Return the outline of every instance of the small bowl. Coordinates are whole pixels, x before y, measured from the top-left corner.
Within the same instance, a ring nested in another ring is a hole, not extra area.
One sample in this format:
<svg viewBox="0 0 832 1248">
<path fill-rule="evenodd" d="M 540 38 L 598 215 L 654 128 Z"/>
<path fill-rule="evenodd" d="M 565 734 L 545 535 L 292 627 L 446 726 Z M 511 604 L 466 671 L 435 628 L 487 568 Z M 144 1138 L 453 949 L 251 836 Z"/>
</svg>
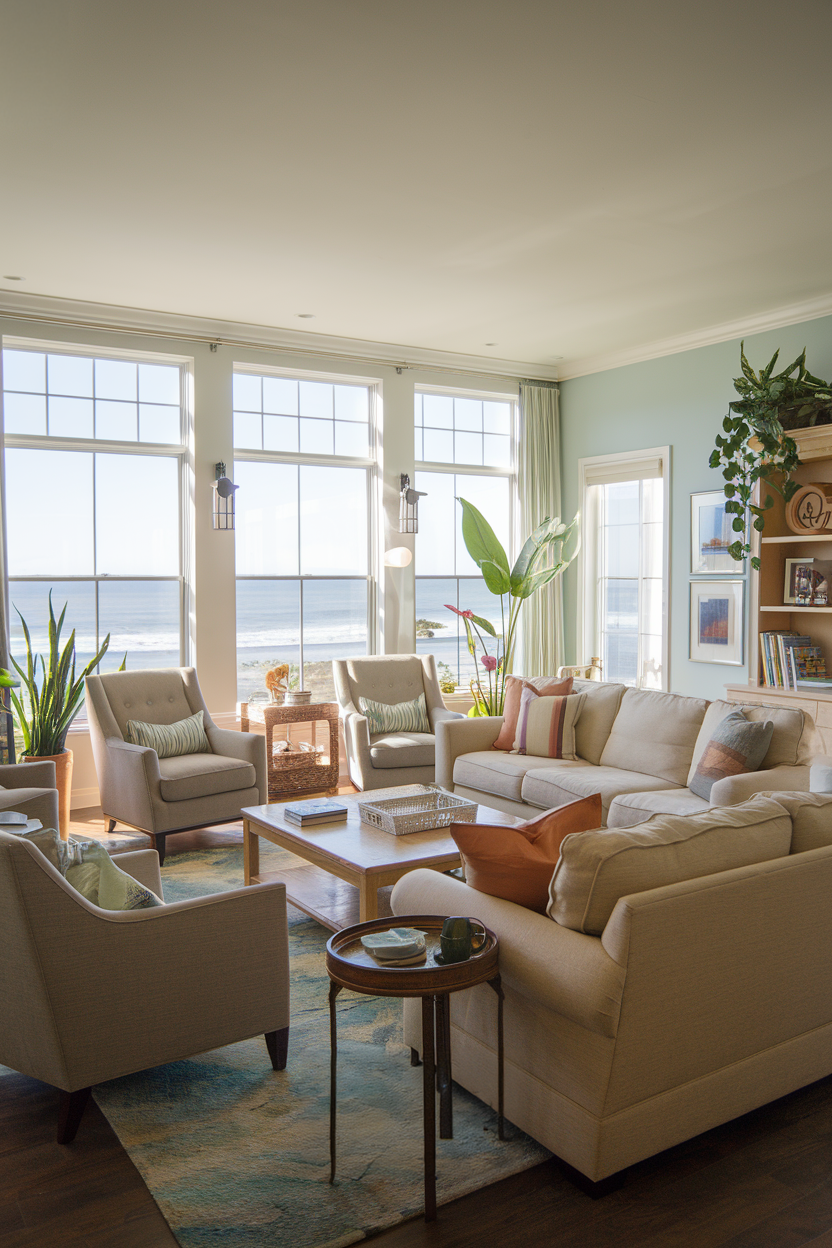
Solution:
<svg viewBox="0 0 832 1248">
<path fill-rule="evenodd" d="M 362 946 L 379 959 L 401 959 L 417 955 L 425 948 L 426 942 L 424 933 L 411 928 L 400 928 L 369 934 L 360 938 Z"/>
</svg>

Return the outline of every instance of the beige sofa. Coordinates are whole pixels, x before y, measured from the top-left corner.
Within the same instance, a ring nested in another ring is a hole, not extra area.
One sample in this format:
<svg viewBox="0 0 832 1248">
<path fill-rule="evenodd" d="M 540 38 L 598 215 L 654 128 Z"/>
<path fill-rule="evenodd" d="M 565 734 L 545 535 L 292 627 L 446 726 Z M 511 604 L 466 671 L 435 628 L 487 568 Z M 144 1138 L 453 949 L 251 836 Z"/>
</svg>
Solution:
<svg viewBox="0 0 832 1248">
<path fill-rule="evenodd" d="M 474 890 L 456 879 L 426 869 L 409 873 L 395 887 L 392 902 L 395 914 L 470 915 L 498 934 L 505 1001 L 505 1107 L 506 1117 L 596 1184 L 631 1164 L 832 1073 L 832 795 L 798 793 L 762 795 L 735 807 L 692 816 L 656 816 L 639 828 L 567 836 L 558 872 L 572 842 L 642 838 L 658 826 L 754 819 L 739 832 L 741 867 L 719 870 L 726 858 L 715 852 L 707 874 L 619 897 L 599 936 Z M 485 985 L 451 997 L 453 1078 L 474 1095 L 496 1107 L 496 1013 L 493 993 Z M 421 1050 L 421 1017 L 413 1002 L 405 1002 L 405 1043 Z M 756 840 L 766 861 L 742 859 L 746 835 Z M 555 913 L 569 921 L 570 897 L 561 896 Z"/>
<path fill-rule="evenodd" d="M 629 689 L 617 684 L 576 680 L 574 690 L 588 695 L 576 727 L 577 761 L 564 761 L 492 750 L 503 720 L 498 717 L 439 722 L 436 727 L 437 747 L 436 780 L 445 788 L 522 818 L 596 792 L 601 794 L 605 824 L 614 827 L 634 826 L 656 813 L 690 814 L 714 806 L 733 805 L 760 791 L 809 789 L 809 765 L 815 751 L 817 735 L 813 721 L 803 710 L 743 704 L 742 709 L 750 719 L 774 721 L 771 745 L 759 771 L 720 780 L 713 786 L 710 804 L 687 788 L 703 751 L 720 719 L 739 705 L 654 691 Z"/>
</svg>

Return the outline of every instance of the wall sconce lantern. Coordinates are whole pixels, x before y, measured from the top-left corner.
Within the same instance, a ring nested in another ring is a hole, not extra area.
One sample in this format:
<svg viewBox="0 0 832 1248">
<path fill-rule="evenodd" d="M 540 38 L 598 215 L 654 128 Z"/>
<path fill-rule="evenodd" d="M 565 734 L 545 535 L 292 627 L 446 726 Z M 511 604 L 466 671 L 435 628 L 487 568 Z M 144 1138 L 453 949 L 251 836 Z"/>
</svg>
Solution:
<svg viewBox="0 0 832 1248">
<path fill-rule="evenodd" d="M 403 533 L 418 533 L 418 502 L 420 498 L 426 496 L 426 492 L 420 492 L 410 488 L 410 479 L 408 474 L 400 474 L 400 506 L 398 532 Z"/>
<path fill-rule="evenodd" d="M 220 462 L 215 465 L 216 478 L 212 485 L 214 493 L 213 500 L 213 529 L 218 530 L 235 530 L 235 492 L 239 487 L 232 482 L 226 475 L 226 465 Z"/>
</svg>

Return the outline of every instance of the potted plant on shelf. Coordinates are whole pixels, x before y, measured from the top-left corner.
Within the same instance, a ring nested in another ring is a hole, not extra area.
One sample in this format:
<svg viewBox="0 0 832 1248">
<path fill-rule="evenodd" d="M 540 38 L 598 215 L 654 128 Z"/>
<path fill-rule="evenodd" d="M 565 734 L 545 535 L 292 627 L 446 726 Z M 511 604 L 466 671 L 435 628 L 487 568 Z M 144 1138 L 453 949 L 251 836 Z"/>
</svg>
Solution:
<svg viewBox="0 0 832 1248">
<path fill-rule="evenodd" d="M 23 738 L 22 761 L 49 759 L 55 763 L 59 796 L 60 834 L 66 840 L 69 828 L 72 767 L 72 753 L 65 745 L 68 729 L 81 708 L 84 695 L 84 679 L 100 662 L 107 651 L 110 638 L 109 633 L 98 652 L 75 678 L 75 629 L 71 634 L 64 648 L 60 650 L 60 638 L 66 612 L 66 603 L 57 621 L 49 593 L 49 649 L 48 662 L 43 655 L 33 653 L 30 632 L 26 621 L 18 610 L 24 634 L 27 652 L 25 669 L 12 657 L 12 662 L 22 681 L 25 699 L 10 689 L 15 718 Z M 126 656 L 119 670 L 126 667 Z"/>
<path fill-rule="evenodd" d="M 773 504 L 772 494 L 768 492 L 762 505 L 753 501 L 758 484 L 762 482 L 789 502 L 799 487 L 792 475 L 800 462 L 797 444 L 788 432 L 832 421 L 832 385 L 808 372 L 805 366 L 805 349 L 794 362 L 777 374 L 773 371 L 779 355 L 779 350 L 758 374 L 752 369 L 745 355 L 743 342 L 740 347 L 742 376 L 733 380 L 739 398 L 729 403 L 729 411 L 723 421 L 723 436 L 719 434 L 709 461 L 711 468 L 722 468 L 727 513 L 734 515 L 733 528 L 738 537 L 727 549 L 737 562 L 751 555 L 751 526 L 759 532 L 763 530 L 765 513 Z M 751 556 L 752 567 L 759 569 L 759 557 Z"/>
<path fill-rule="evenodd" d="M 560 577 L 578 553 L 578 543 L 567 557 L 563 548 L 577 532 L 579 520 L 578 514 L 569 525 L 557 518 L 546 518 L 526 540 L 514 565 L 510 567 L 505 551 L 488 523 L 477 508 L 462 498 L 458 498 L 463 510 L 462 533 L 468 553 L 481 570 L 487 589 L 500 598 L 502 630 L 499 635 L 491 622 L 469 611 L 445 605 L 464 620 L 469 652 L 483 669 L 470 683 L 475 705 L 469 713 L 475 716 L 502 715 L 504 705 L 506 676 L 511 673 L 517 638 L 517 628 L 522 603 L 540 588 Z M 489 652 L 483 633 L 493 639 L 493 653 Z"/>
</svg>

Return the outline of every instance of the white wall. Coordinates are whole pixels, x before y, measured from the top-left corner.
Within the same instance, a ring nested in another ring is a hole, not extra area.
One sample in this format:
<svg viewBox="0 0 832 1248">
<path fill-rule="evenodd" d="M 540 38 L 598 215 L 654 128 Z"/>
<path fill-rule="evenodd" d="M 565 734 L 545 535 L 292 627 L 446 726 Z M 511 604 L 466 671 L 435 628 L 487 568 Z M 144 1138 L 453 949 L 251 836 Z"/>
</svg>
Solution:
<svg viewBox="0 0 832 1248">
<path fill-rule="evenodd" d="M 227 723 L 234 714 L 236 699 L 236 667 L 234 535 L 212 529 L 211 506 L 215 463 L 233 461 L 231 395 L 234 362 L 371 379 L 378 387 L 380 424 L 378 570 L 379 604 L 379 650 L 384 653 L 407 653 L 415 649 L 415 564 L 405 569 L 384 569 L 383 551 L 392 546 L 413 546 L 413 538 L 398 533 L 399 474 L 414 472 L 413 397 L 417 383 L 516 395 L 518 382 L 507 377 L 438 368 L 398 366 L 287 349 L 219 345 L 212 352 L 210 342 L 138 331 L 124 332 L 75 324 L 70 326 L 0 315 L 0 334 L 9 337 L 78 344 L 83 347 L 163 353 L 191 359 L 193 372 L 193 433 L 190 454 L 193 518 L 189 662 L 196 666 L 209 710 Z M 99 804 L 88 732 L 81 728 L 72 730 L 67 744 L 74 751 L 73 808 Z M 102 309 L 96 321 L 117 322 L 119 309 Z M 19 518 L 9 515 L 6 522 L 12 526 Z M 203 336 L 210 337 L 210 326 L 206 323 Z"/>
</svg>

